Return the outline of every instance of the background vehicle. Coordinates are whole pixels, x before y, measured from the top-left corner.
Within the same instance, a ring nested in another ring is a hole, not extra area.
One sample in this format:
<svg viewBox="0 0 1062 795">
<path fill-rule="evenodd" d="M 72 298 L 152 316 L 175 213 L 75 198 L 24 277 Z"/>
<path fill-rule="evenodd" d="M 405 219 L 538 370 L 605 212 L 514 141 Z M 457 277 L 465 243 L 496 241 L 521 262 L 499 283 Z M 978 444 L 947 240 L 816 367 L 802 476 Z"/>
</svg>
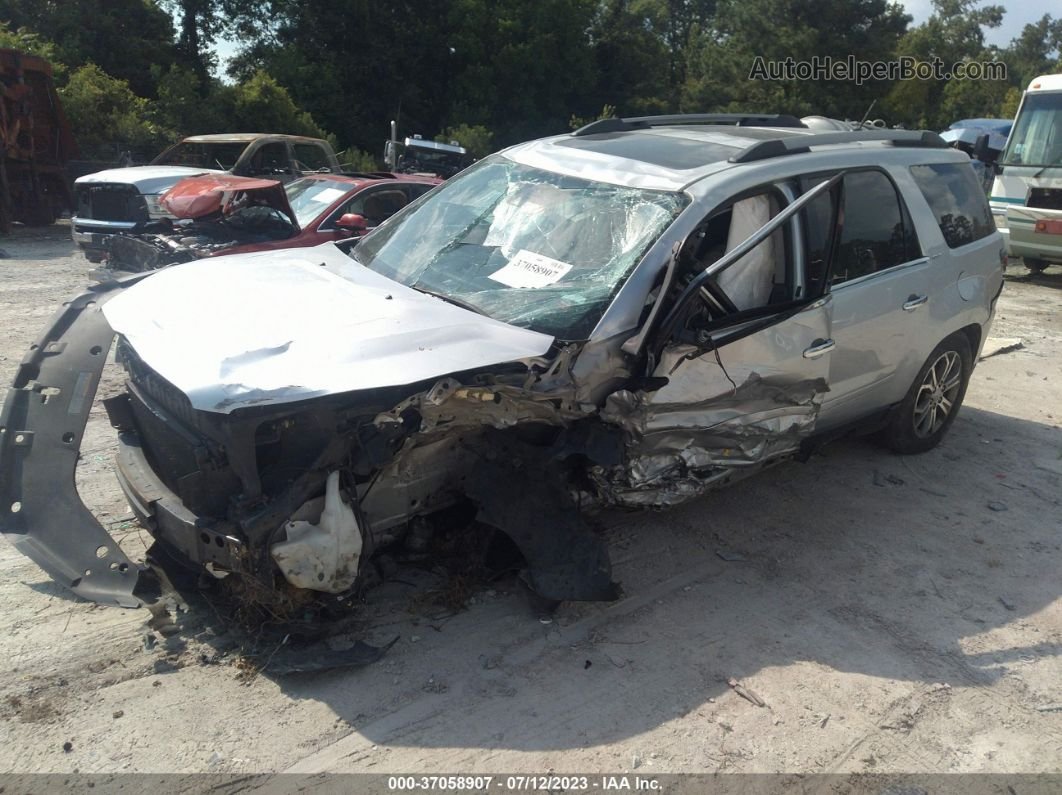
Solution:
<svg viewBox="0 0 1062 795">
<path fill-rule="evenodd" d="M 986 193 L 990 191 L 994 180 L 996 169 L 995 165 L 1004 149 L 1013 124 L 1013 120 L 1005 119 L 976 118 L 962 120 L 952 123 L 947 130 L 941 132 L 941 138 L 957 149 L 971 156 L 971 163 L 985 187 Z"/>
<path fill-rule="evenodd" d="M 968 159 L 932 133 L 886 130 L 816 132 L 778 117 L 735 126 L 732 115 L 605 119 L 569 134 L 525 143 L 488 157 L 447 181 L 344 253 L 332 244 L 185 263 L 137 282 L 111 285 L 71 301 L 25 360 L 3 409 L 0 457 L 15 476 L 0 482 L 0 503 L 19 507 L 0 516 L 0 529 L 33 540 L 19 547 L 88 598 L 135 603 L 135 570 L 91 514 L 63 522 L 63 506 L 77 505 L 71 472 L 110 341 L 128 374 L 127 391 L 105 401 L 112 426 L 119 430 L 118 475 L 130 507 L 164 547 L 218 575 L 237 571 L 285 594 L 291 588 L 346 595 L 357 581 L 360 563 L 383 549 L 427 549 L 435 517 L 470 506 L 478 521 L 505 534 L 523 557 L 529 587 L 551 601 L 615 598 L 607 547 L 579 516 L 587 506 L 669 506 L 706 493 L 856 428 L 879 432 L 891 449 L 912 454 L 936 446 L 954 421 L 1002 286 L 1002 243 Z M 60 416 L 68 435 L 47 447 L 45 425 Z M 44 383 L 59 388 L 44 402 L 34 390 Z"/>
<path fill-rule="evenodd" d="M 1030 272 L 1041 272 L 1053 263 L 1062 263 L 1062 74 L 1040 76 L 1032 80 L 1021 101 L 1006 148 L 999 160 L 990 198 L 994 218 L 1007 243 L 1010 256 L 1021 258 Z"/>
<path fill-rule="evenodd" d="M 0 231 L 7 231 L 12 220 L 31 225 L 49 225 L 72 204 L 65 173 L 66 162 L 77 156 L 77 148 L 53 83 L 51 65 L 42 58 L 10 49 L 0 49 L 0 160 Z"/>
<path fill-rule="evenodd" d="M 401 143 L 396 138 L 396 122 L 391 122 L 391 138 L 385 143 L 384 160 L 392 172 L 431 175 L 444 179 L 449 178 L 471 164 L 473 160 L 465 148 L 456 141 L 444 143 L 424 139 L 419 135 L 405 138 Z"/>
<path fill-rule="evenodd" d="M 77 178 L 74 185 L 77 207 L 72 223 L 72 236 L 90 261 L 99 262 L 105 256 L 105 236 L 137 230 L 150 221 L 169 217 L 158 201 L 161 194 L 185 177 L 209 173 L 228 174 L 247 177 L 264 177 L 286 182 L 304 174 L 326 172 L 340 173 L 341 167 L 331 146 L 323 140 L 298 136 L 253 133 L 192 136 L 181 141 L 160 154 L 150 165 L 106 170 Z"/>
<path fill-rule="evenodd" d="M 209 256 L 302 247 L 359 237 L 441 182 L 435 178 L 400 175 L 352 177 L 335 174 L 313 174 L 282 185 L 279 181 L 211 174 L 182 180 L 162 196 L 160 206 L 176 220 L 164 219 L 147 225 L 142 233 L 109 236 L 106 242 L 108 271 L 138 272 Z"/>
</svg>

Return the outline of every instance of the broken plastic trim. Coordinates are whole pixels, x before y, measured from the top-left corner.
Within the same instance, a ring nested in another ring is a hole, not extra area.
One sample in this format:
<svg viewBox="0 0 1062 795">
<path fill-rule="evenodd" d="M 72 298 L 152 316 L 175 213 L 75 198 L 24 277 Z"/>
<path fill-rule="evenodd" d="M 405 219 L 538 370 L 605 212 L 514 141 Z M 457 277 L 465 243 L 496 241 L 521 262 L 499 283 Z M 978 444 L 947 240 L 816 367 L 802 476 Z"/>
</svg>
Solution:
<svg viewBox="0 0 1062 795">
<path fill-rule="evenodd" d="M 136 591 L 141 570 L 123 552 L 79 498 L 74 477 L 80 444 L 114 334 L 101 310 L 102 303 L 144 276 L 136 276 L 117 284 L 97 287 L 64 305 L 23 360 L 0 413 L 0 532 L 55 580 L 86 600 L 137 608 L 143 601 Z"/>
</svg>

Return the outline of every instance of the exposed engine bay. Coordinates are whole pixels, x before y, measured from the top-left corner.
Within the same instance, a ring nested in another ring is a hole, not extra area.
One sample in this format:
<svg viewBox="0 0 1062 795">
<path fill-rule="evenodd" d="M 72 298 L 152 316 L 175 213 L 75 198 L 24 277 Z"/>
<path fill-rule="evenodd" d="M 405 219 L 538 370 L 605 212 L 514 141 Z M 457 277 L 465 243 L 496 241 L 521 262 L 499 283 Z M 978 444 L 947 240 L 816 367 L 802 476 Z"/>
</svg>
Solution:
<svg viewBox="0 0 1062 795">
<path fill-rule="evenodd" d="M 145 225 L 143 232 L 137 235 L 115 235 L 107 238 L 108 265 L 111 269 L 129 272 L 142 272 L 210 256 L 238 246 L 288 239 L 296 234 L 297 228 L 289 218 L 276 208 L 261 204 L 247 204 L 224 215 L 219 211 L 199 219 L 157 220 Z"/>
<path fill-rule="evenodd" d="M 241 177 L 219 174 L 192 177 L 179 182 L 164 194 L 158 203 L 169 216 L 147 221 L 131 235 L 110 235 L 104 241 L 108 270 L 132 273 L 151 270 L 216 254 L 231 248 L 288 239 L 299 233 L 299 225 L 283 185 L 277 180 Z"/>
</svg>

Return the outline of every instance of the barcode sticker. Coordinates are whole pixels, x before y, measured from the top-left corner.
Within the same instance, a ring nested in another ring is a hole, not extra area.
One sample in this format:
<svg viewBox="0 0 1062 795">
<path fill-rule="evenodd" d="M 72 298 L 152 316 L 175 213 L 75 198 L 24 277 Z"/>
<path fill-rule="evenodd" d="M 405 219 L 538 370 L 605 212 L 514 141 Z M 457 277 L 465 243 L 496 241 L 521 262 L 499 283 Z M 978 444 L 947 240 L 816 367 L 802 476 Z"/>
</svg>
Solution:
<svg viewBox="0 0 1062 795">
<path fill-rule="evenodd" d="M 572 265 L 531 251 L 519 250 L 504 267 L 489 275 L 491 279 L 510 287 L 535 289 L 555 284 L 571 270 Z"/>
</svg>

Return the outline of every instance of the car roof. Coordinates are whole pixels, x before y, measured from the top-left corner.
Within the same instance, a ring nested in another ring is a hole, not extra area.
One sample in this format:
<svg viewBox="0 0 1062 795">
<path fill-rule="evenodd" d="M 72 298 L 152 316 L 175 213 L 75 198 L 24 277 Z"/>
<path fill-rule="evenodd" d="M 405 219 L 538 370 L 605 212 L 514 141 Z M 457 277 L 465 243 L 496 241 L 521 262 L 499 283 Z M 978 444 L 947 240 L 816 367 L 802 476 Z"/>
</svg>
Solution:
<svg viewBox="0 0 1062 795">
<path fill-rule="evenodd" d="M 596 133 L 591 130 L 536 140 L 507 149 L 505 155 L 525 165 L 622 186 L 675 191 L 723 170 L 772 162 L 773 155 L 765 153 L 746 164 L 737 165 L 731 161 L 758 144 L 774 141 L 783 142 L 801 137 L 816 138 L 822 143 L 807 142 L 812 151 L 891 146 L 884 138 L 890 131 L 857 131 L 826 133 L 820 130 L 799 127 L 739 126 L 732 124 L 669 124 L 660 126 Z M 891 131 L 898 137 L 924 135 L 910 131 Z M 927 145 L 944 147 L 942 142 Z"/>
<path fill-rule="evenodd" d="M 265 138 L 288 140 L 298 142 L 317 142 L 321 140 L 311 137 L 270 133 L 224 133 L 220 134 L 208 134 L 183 137 L 182 142 L 203 143 L 245 143 Z"/>
</svg>

